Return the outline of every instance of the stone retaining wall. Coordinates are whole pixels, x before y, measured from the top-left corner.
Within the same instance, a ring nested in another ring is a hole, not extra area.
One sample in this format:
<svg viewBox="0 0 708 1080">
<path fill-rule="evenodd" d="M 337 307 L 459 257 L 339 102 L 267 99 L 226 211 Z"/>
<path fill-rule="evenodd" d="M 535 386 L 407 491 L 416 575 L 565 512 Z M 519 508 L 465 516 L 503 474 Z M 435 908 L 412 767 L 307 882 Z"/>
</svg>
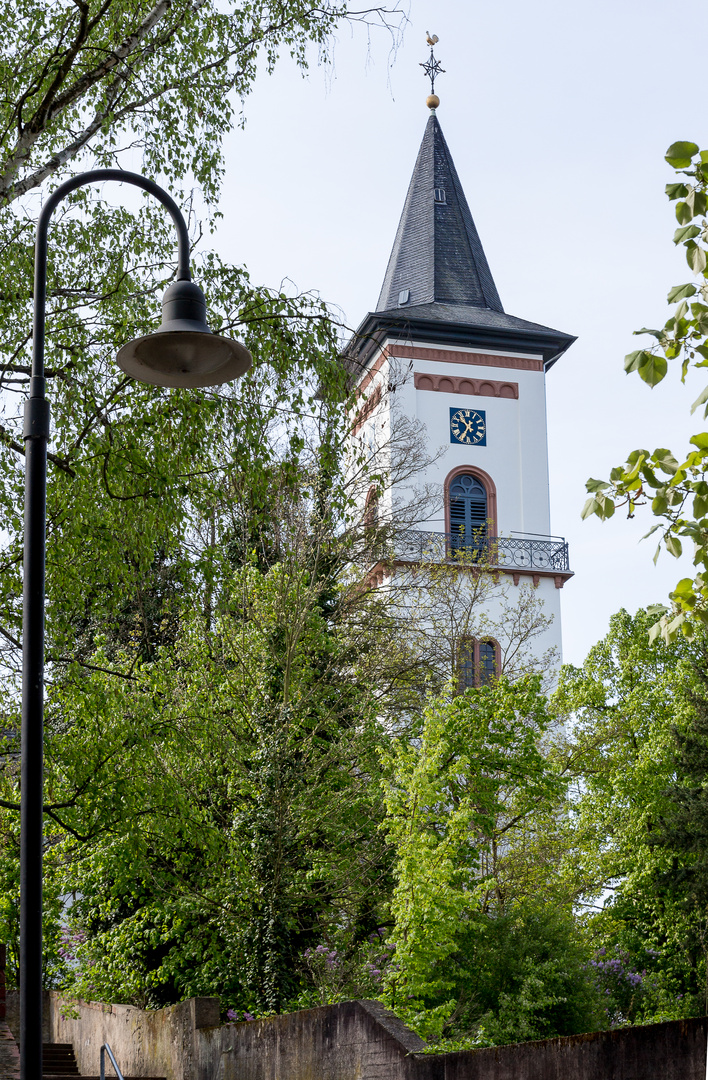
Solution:
<svg viewBox="0 0 708 1080">
<path fill-rule="evenodd" d="M 73 1002 L 52 991 L 48 996 L 47 1019 L 50 1041 L 73 1043 L 81 1074 L 97 1075 L 100 1044 L 109 1042 L 123 1071 L 134 1076 L 165 1076 L 169 1080 L 706 1080 L 707 1017 L 480 1050 L 434 1055 L 420 1053 L 426 1044 L 376 1001 L 355 1001 L 249 1022 L 219 1025 L 219 1001 L 215 998 L 196 998 L 163 1010 L 145 1011 L 130 1006 Z M 8 993 L 8 1022 L 13 1029 L 17 1014 L 15 993 Z"/>
</svg>

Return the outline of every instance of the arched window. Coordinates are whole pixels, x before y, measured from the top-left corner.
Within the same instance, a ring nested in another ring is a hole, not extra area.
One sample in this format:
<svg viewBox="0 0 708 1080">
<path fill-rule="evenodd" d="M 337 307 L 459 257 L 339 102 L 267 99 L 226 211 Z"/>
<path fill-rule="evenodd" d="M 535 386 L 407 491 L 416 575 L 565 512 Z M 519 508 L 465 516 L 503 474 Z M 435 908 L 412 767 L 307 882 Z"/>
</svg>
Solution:
<svg viewBox="0 0 708 1080">
<path fill-rule="evenodd" d="M 487 536 L 488 502 L 486 489 L 478 478 L 470 473 L 460 473 L 453 478 L 449 485 L 449 520 L 452 551 L 458 551 L 464 549 L 478 549 L 484 546 Z"/>
<path fill-rule="evenodd" d="M 479 642 L 478 685 L 487 685 L 496 677 L 497 671 L 497 650 L 494 642 L 488 640 Z"/>
<path fill-rule="evenodd" d="M 366 529 L 376 529 L 378 524 L 379 510 L 379 495 L 376 487 L 372 486 L 369 490 L 366 496 L 363 519 L 363 523 Z"/>
<path fill-rule="evenodd" d="M 481 687 L 489 684 L 497 677 L 499 669 L 499 651 L 497 643 L 490 639 L 480 641 L 466 635 L 460 641 L 457 652 L 457 673 L 459 688 L 461 692 L 470 687 Z"/>
</svg>

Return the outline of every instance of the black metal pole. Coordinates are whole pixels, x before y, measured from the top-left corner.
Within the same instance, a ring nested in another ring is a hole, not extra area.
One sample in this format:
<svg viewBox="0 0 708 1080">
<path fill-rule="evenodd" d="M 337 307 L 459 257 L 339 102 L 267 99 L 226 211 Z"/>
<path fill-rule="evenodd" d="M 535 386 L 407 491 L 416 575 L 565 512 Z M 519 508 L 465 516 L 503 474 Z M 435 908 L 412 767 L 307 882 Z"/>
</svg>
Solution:
<svg viewBox="0 0 708 1080">
<path fill-rule="evenodd" d="M 115 169 L 102 169 L 79 174 L 58 187 L 45 202 L 37 224 L 35 251 L 33 347 L 30 393 L 25 409 L 24 435 L 25 455 L 25 522 L 23 600 L 23 649 L 21 765 L 20 964 L 20 1080 L 40 1080 L 42 1073 L 42 906 L 43 806 L 43 706 L 46 500 L 49 405 L 45 398 L 44 355 L 48 223 L 54 210 L 62 198 L 83 185 L 111 180 L 135 185 L 156 197 L 170 212 L 178 233 L 178 280 L 191 280 L 189 265 L 189 237 L 183 216 L 175 201 L 154 182 L 137 174 Z"/>
</svg>

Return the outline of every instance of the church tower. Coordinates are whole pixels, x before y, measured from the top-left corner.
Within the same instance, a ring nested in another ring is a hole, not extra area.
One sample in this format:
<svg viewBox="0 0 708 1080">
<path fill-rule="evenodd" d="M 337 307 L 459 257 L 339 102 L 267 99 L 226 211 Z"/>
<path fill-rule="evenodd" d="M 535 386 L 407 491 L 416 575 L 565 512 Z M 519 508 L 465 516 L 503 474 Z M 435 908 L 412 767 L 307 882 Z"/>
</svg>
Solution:
<svg viewBox="0 0 708 1080">
<path fill-rule="evenodd" d="M 572 575 L 565 539 L 551 535 L 545 393 L 545 375 L 575 340 L 572 336 L 505 313 L 437 114 L 438 97 L 428 97 L 430 111 L 376 309 L 367 315 L 347 348 L 346 359 L 357 389 L 357 411 L 352 430 L 361 447 L 388 439 L 403 417 L 415 423 L 430 455 L 420 482 L 440 494 L 432 517 L 415 523 L 396 540 L 395 560 L 375 567 L 379 581 L 399 567 L 432 560 L 484 561 L 514 586 L 533 585 L 553 623 L 538 647 L 560 649 L 560 589 Z M 406 495 L 391 489 L 380 496 L 379 509 L 394 517 Z"/>
</svg>

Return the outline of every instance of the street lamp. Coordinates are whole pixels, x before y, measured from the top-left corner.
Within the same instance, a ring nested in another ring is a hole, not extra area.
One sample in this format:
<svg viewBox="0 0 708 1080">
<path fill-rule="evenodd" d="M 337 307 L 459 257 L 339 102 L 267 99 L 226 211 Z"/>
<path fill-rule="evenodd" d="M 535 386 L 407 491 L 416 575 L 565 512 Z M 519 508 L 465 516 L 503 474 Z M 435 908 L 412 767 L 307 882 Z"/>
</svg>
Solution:
<svg viewBox="0 0 708 1080">
<path fill-rule="evenodd" d="M 37 224 L 35 250 L 33 345 L 30 394 L 25 406 L 24 432 L 25 452 L 25 521 L 23 603 L 23 652 L 21 758 L 20 974 L 20 1080 L 39 1080 L 42 1074 L 42 892 L 43 816 L 43 700 L 47 447 L 50 425 L 49 404 L 45 397 L 44 358 L 48 225 L 54 209 L 73 190 L 92 183 L 112 180 L 142 188 L 161 202 L 170 213 L 178 234 L 178 258 L 177 277 L 164 294 L 162 323 L 157 332 L 123 345 L 116 358 L 122 370 L 140 381 L 164 387 L 200 387 L 220 384 L 237 378 L 251 366 L 251 355 L 243 345 L 212 333 L 206 322 L 206 305 L 201 289 L 190 280 L 188 227 L 178 206 L 161 187 L 141 175 L 117 169 L 100 169 L 79 174 L 59 186 L 45 202 Z"/>
</svg>

